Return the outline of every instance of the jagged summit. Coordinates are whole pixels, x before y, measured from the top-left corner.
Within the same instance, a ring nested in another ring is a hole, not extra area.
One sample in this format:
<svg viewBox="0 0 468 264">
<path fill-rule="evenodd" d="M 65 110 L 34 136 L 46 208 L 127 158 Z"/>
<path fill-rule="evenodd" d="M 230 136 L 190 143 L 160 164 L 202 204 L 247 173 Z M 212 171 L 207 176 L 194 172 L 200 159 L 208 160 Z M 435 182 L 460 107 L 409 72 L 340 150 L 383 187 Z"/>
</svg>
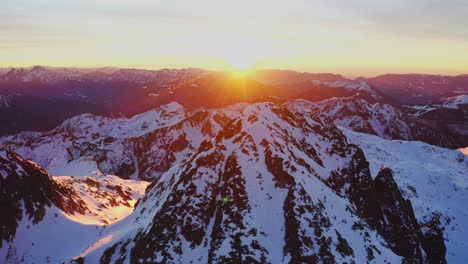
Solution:
<svg viewBox="0 0 468 264">
<path fill-rule="evenodd" d="M 118 261 L 168 263 L 195 261 L 212 263 L 248 261 L 255 263 L 271 262 L 276 263 L 320 261 L 339 262 L 347 261 L 366 262 L 398 261 L 423 262 L 427 255 L 422 252 L 430 249 L 419 238 L 411 235 L 403 239 L 409 251 L 400 250 L 393 234 L 406 234 L 405 225 L 409 225 L 415 234 L 420 234 L 419 226 L 413 222 L 410 209 L 403 212 L 401 217 L 391 223 L 387 221 L 403 201 L 399 188 L 388 176 L 389 170 L 372 180 L 366 159 L 361 150 L 354 145 L 348 143 L 344 135 L 327 118 L 307 112 L 293 113 L 286 108 L 273 103 L 256 103 L 248 106 L 224 126 L 213 138 L 203 141 L 190 157 L 161 175 L 137 206 L 135 211 L 128 219 L 111 227 L 104 235 L 113 239 L 83 255 L 84 261 L 107 263 Z"/>
</svg>

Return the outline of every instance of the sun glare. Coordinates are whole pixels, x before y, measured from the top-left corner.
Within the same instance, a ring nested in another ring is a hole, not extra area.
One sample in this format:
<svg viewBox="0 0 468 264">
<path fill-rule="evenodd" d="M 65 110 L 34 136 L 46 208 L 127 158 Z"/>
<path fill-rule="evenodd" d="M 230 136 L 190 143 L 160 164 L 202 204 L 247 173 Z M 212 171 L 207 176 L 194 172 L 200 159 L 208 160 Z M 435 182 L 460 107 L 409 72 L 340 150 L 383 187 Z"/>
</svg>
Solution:
<svg viewBox="0 0 468 264">
<path fill-rule="evenodd" d="M 231 71 L 231 73 L 232 77 L 237 79 L 244 78 L 248 75 L 248 70 L 244 69 L 235 69 Z"/>
<path fill-rule="evenodd" d="M 250 67 L 255 63 L 255 59 L 245 54 L 234 54 L 231 56 L 229 56 L 226 60 L 230 66 L 231 65 L 233 68 L 238 69 L 245 69 Z"/>
<path fill-rule="evenodd" d="M 247 76 L 251 72 L 252 72 L 255 67 L 255 65 L 258 61 L 260 59 L 257 53 L 253 51 L 253 47 L 243 49 L 232 49 L 239 52 L 232 52 L 222 55 L 225 61 L 228 66 L 228 69 L 231 73 L 232 77 L 237 78 L 243 78 Z M 238 42 L 237 45 L 242 46 Z M 254 50 L 261 50 L 259 48 Z"/>
<path fill-rule="evenodd" d="M 239 58 L 228 59 L 227 61 L 230 66 L 229 70 L 233 78 L 245 78 L 252 70 L 253 72 L 253 66 L 255 62 L 256 61 L 252 60 L 246 56 L 242 57 L 242 56 L 237 57 Z"/>
</svg>

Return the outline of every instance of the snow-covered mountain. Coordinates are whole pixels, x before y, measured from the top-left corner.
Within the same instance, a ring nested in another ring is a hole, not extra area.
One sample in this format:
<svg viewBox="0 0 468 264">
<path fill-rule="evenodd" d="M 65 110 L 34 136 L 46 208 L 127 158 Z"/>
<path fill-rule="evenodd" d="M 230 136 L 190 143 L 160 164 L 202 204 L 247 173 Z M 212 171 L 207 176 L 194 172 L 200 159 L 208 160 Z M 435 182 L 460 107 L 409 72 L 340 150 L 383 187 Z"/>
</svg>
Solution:
<svg viewBox="0 0 468 264">
<path fill-rule="evenodd" d="M 117 235 L 111 230 L 107 235 L 113 238 L 107 247 L 91 253 L 89 261 L 93 262 L 93 256 L 105 263 L 111 263 L 119 259 L 130 261 L 184 263 L 190 260 L 200 262 L 237 262 L 241 261 L 262 262 L 280 262 L 312 260 L 331 260 L 342 261 L 352 259 L 364 260 L 372 255 L 378 259 L 394 260 L 398 258 L 379 241 L 377 233 L 357 216 L 373 219 L 367 186 L 363 181 L 370 180 L 367 168 L 358 161 L 360 153 L 358 149 L 347 145 L 343 136 L 333 125 L 313 116 L 298 116 L 271 102 L 250 105 L 215 137 L 202 143 L 192 156 L 177 167 L 173 167 L 162 176 L 138 205 L 133 217 L 116 225 L 115 230 L 128 229 L 127 233 Z M 362 232 L 352 228 L 355 223 L 369 232 L 370 241 L 366 241 Z M 333 210 L 324 206 L 325 200 L 339 207 Z M 272 223 L 271 216 L 278 220 Z M 132 229 L 128 225 L 139 227 Z M 346 210 L 347 206 L 354 209 Z"/>
<path fill-rule="evenodd" d="M 152 179 L 159 177 L 162 173 L 188 156 L 199 147 L 202 141 L 211 138 L 234 116 L 243 108 L 242 104 L 219 110 L 209 110 L 201 109 L 188 113 L 180 104 L 171 103 L 145 113 L 129 118 L 108 118 L 86 114 L 75 117 L 66 121 L 52 131 L 42 133 L 38 132 L 23 132 L 13 136 L 4 137 L 0 139 L 2 143 L 10 146 L 23 156 L 36 162 L 54 174 L 60 174 L 70 169 L 62 169 L 63 164 L 69 164 L 80 163 L 82 159 L 92 160 L 97 168 L 104 173 L 133 178 Z"/>
<path fill-rule="evenodd" d="M 398 108 L 388 103 L 379 95 L 366 89 L 361 89 L 355 94 L 349 97 L 335 98 L 325 100 L 318 102 L 311 102 L 303 100 L 290 101 L 286 103 L 292 110 L 297 109 L 301 110 L 305 108 L 312 112 L 324 114 L 332 120 L 337 125 L 349 128 L 356 131 L 376 135 L 388 139 L 417 140 L 440 146 L 452 148 L 468 145 L 468 139 L 456 131 L 452 130 L 441 124 L 417 117 L 404 113 Z"/>
<path fill-rule="evenodd" d="M 310 111 L 317 113 L 322 113 L 327 116 L 338 125 L 350 128 L 356 131 L 377 135 L 386 138 L 400 138 L 409 140 L 411 136 L 410 126 L 405 122 L 404 114 L 393 106 L 381 102 L 372 98 L 370 99 L 360 94 L 357 94 L 350 97 L 342 98 L 334 98 L 314 103 L 303 100 L 292 101 L 287 103 L 289 108 L 293 110 L 297 109 L 301 111 L 304 109 L 310 109 Z"/>
<path fill-rule="evenodd" d="M 467 257 L 464 239 L 468 233 L 466 226 L 468 212 L 462 206 L 468 202 L 467 157 L 459 151 L 440 148 L 420 142 L 393 141 L 388 139 L 420 140 L 442 145 L 464 146 L 451 134 L 404 113 L 386 101 L 382 95 L 364 82 L 305 80 L 314 87 L 346 91 L 339 97 L 316 102 L 300 99 L 270 98 L 214 108 L 188 108 L 176 102 L 161 105 L 149 111 L 130 117 L 116 117 L 82 114 L 68 119 L 48 132 L 24 132 L 0 138 L 1 149 L 0 164 L 2 199 L 12 213 L 2 223 L 0 261 L 30 263 L 73 261 L 79 263 L 316 263 L 432 263 L 459 262 Z M 177 96 L 187 90 L 200 88 L 209 95 L 219 76 L 207 76 L 178 83 L 171 91 Z M 254 98 L 271 88 L 255 83 L 256 91 Z M 308 86 L 302 86 L 297 96 L 304 94 Z M 36 185 L 41 187 L 28 194 L 29 190 Z M 224 89 L 229 90 L 233 84 L 227 84 Z"/>
<path fill-rule="evenodd" d="M 129 217 L 105 230 L 101 240 L 80 256 L 84 262 L 114 263 L 118 261 L 168 263 L 211 262 L 295 263 L 310 262 L 387 262 L 394 263 L 403 260 L 410 263 L 445 262 L 446 245 L 444 241 L 446 223 L 431 219 L 415 217 L 415 210 L 419 213 L 420 205 L 407 197 L 407 186 L 400 183 L 391 169 L 371 170 L 362 150 L 348 141 L 329 119 L 296 106 L 293 113 L 286 107 L 271 103 L 257 103 L 247 106 L 211 139 L 204 141 L 190 157 L 168 170 L 154 183 Z M 460 189 L 460 196 L 453 196 L 451 202 L 464 202 L 467 189 Z M 462 259 L 465 254 L 455 246 L 448 251 Z M 452 236 L 454 246 L 463 243 L 461 236 Z M 446 161 L 456 164 L 460 162 L 458 158 Z M 437 213 L 428 207 L 426 214 Z M 464 163 L 454 170 L 460 172 Z M 462 226 L 459 231 L 467 232 Z"/>
<path fill-rule="evenodd" d="M 40 160 L 57 173 L 68 171 L 80 176 L 90 174 L 89 170 L 102 168 L 99 158 L 77 150 L 87 142 L 95 146 L 86 148 L 89 154 L 103 149 L 115 156 L 123 155 L 117 146 L 137 142 L 134 146 L 147 147 L 134 152 L 138 169 L 133 176 L 149 173 L 155 180 L 142 200 L 138 202 L 134 212 L 124 219 L 101 230 L 95 240 L 68 257 L 81 261 L 111 263 L 118 261 L 167 263 L 244 261 L 277 263 L 317 261 L 334 262 L 398 262 L 402 259 L 409 262 L 441 261 L 445 259 L 446 245 L 443 240 L 445 223 L 431 222 L 431 228 L 425 228 L 429 223 L 415 217 L 412 202 L 406 196 L 391 170 L 382 170 L 376 175 L 371 173 L 365 156 L 360 148 L 350 143 L 330 119 L 305 107 L 302 100 L 281 105 L 270 103 L 242 104 L 216 110 L 199 110 L 187 113 L 180 105 L 173 103 L 146 114 L 127 119 L 112 120 L 90 116 L 69 120 L 50 133 L 34 135 L 38 140 L 25 133 L 1 140 L 34 159 L 46 157 L 48 153 L 62 149 L 62 156 L 55 153 L 51 157 L 66 156 L 68 152 L 83 154 L 71 160 Z M 94 188 L 105 184 L 96 181 L 96 177 L 71 180 L 65 176 L 56 182 L 83 192 L 83 183 L 94 194 L 118 189 L 110 186 L 98 193 Z M 94 198 L 86 201 L 91 213 L 70 220 L 87 223 L 86 216 L 98 217 Z M 164 167 L 158 161 L 159 157 L 169 161 Z M 115 138 L 105 141 L 102 136 Z M 462 243 L 454 237 L 454 243 Z M 21 143 L 11 141 L 23 139 Z M 460 254 L 455 247 L 454 254 Z"/>
<path fill-rule="evenodd" d="M 47 172 L 36 164 L 23 158 L 10 149 L 0 145 L 0 201 L 2 213 L 0 220 L 0 263 L 59 263 L 77 255 L 98 238 L 104 224 L 115 222 L 125 217 L 132 212 L 137 199 L 142 196 L 148 183 L 141 181 L 137 182 L 121 179 L 115 176 L 98 175 L 85 177 L 65 176 L 49 176 Z"/>
<path fill-rule="evenodd" d="M 462 94 L 460 95 L 446 98 L 442 98 L 439 102 L 422 105 L 404 105 L 406 111 L 420 118 L 436 122 L 464 136 L 468 136 L 468 94 Z"/>
<path fill-rule="evenodd" d="M 468 104 L 468 94 L 462 94 L 464 95 L 453 96 L 455 97 L 450 97 L 445 99 L 442 105 L 445 109 L 446 108 L 458 109 L 464 105 L 465 105 L 466 108 Z"/>
<path fill-rule="evenodd" d="M 369 162 L 370 173 L 375 177 L 383 166 L 390 168 L 394 171 L 394 179 L 402 191 L 403 196 L 411 202 L 416 218 L 422 229 L 429 233 L 434 243 L 445 243 L 446 249 L 446 258 L 448 263 L 461 263 L 465 261 L 467 244 L 468 228 L 466 224 L 468 216 L 468 209 L 465 205 L 468 201 L 468 152 L 445 149 L 419 142 L 386 140 L 369 134 L 357 133 L 347 129 L 342 129 L 350 142 L 359 146 Z M 440 234 L 444 234 L 442 242 Z"/>
<path fill-rule="evenodd" d="M 468 109 L 468 94 L 464 94 L 456 96 L 453 97 L 443 98 L 441 102 L 439 103 L 423 105 L 408 105 L 405 107 L 411 108 L 415 110 L 415 115 L 420 116 L 428 113 L 434 110 L 441 109 L 441 108 L 446 109 L 453 109 L 462 110 Z"/>
<path fill-rule="evenodd" d="M 196 74 L 203 72 L 202 70 L 194 69 L 170 70 L 166 69 L 162 70 L 126 69 L 111 68 L 103 69 L 62 68 L 41 66 L 35 66 L 30 68 L 13 68 L 0 72 L 0 82 L 20 82 L 24 83 L 35 82 L 53 84 L 66 81 L 77 81 L 84 82 L 90 80 L 96 82 L 119 81 L 133 82 L 142 84 L 154 81 L 161 81 L 160 77 L 164 76 L 165 81 L 175 80 L 180 73 L 187 74 L 187 73 Z"/>
</svg>

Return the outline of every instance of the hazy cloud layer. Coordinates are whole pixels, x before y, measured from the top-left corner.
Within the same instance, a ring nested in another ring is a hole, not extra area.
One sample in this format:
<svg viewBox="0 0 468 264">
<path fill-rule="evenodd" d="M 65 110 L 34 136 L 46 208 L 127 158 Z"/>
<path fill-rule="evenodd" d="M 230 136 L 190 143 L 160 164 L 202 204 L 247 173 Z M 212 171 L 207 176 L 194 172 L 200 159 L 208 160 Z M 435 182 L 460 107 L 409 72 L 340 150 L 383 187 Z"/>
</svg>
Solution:
<svg viewBox="0 0 468 264">
<path fill-rule="evenodd" d="M 28 33 L 25 29 L 35 30 L 52 31 L 61 23 L 73 28 L 80 28 L 80 24 L 75 21 L 90 19 L 94 21 L 109 20 L 115 21 L 122 20 L 132 20 L 156 23 L 163 21 L 203 21 L 207 23 L 224 19 L 239 18 L 272 22 L 275 17 L 283 22 L 288 21 L 314 24 L 323 22 L 348 27 L 355 27 L 362 30 L 377 31 L 384 34 L 391 34 L 404 35 L 408 37 L 433 37 L 455 39 L 466 41 L 468 37 L 468 0 L 404 0 L 356 0 L 340 1 L 336 0 L 286 1 L 185 1 L 178 0 L 168 1 L 149 1 L 141 0 L 137 1 L 105 0 L 64 1 L 46 0 L 20 0 L 0 3 L 0 32 L 4 35 L 16 36 L 22 33 Z"/>
</svg>

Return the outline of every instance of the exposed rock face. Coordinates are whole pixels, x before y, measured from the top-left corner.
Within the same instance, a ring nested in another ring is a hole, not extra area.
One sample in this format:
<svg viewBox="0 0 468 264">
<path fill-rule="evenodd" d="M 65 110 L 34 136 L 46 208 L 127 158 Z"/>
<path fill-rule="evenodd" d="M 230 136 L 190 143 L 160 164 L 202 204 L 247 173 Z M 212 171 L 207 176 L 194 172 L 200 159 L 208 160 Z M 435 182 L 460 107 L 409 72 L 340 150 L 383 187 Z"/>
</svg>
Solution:
<svg viewBox="0 0 468 264">
<path fill-rule="evenodd" d="M 383 221 L 381 229 L 381 233 L 387 240 L 391 248 L 398 254 L 405 257 L 405 261 L 409 263 L 422 263 L 422 255 L 420 245 L 420 233 L 419 226 L 415 218 L 412 206 L 409 200 L 404 199 L 396 183 L 393 179 L 392 172 L 389 168 L 384 168 L 379 173 L 375 179 L 375 186 L 378 202 L 383 215 Z"/>
<path fill-rule="evenodd" d="M 43 160 L 50 164 L 60 164 L 65 158 L 71 162 L 88 157 L 97 163 L 100 169 L 123 172 L 127 176 L 154 179 L 147 193 L 138 203 L 133 213 L 123 221 L 109 227 L 104 235 L 110 239 L 95 251 L 81 255 L 76 261 L 110 263 L 118 262 L 173 263 L 243 263 L 364 263 L 369 262 L 444 263 L 446 251 L 443 237 L 444 229 L 437 214 L 423 221 L 417 220 L 410 200 L 406 199 L 389 169 L 384 169 L 372 180 L 368 161 L 361 148 L 349 142 L 331 119 L 312 109 L 296 102 L 283 105 L 272 103 L 258 103 L 217 110 L 200 110 L 186 113 L 177 103 L 138 118 L 114 120 L 86 115 L 68 121 L 50 133 L 40 134 L 39 141 L 27 134 L 3 139 L 29 155 L 37 157 L 46 150 L 58 150 L 63 156 Z M 62 205 L 67 200 L 50 198 L 45 204 L 53 204 L 64 210 L 71 207 Z M 44 190 L 51 193 L 64 192 L 54 186 Z M 162 121 L 154 120 L 154 114 Z"/>
<path fill-rule="evenodd" d="M 15 235 L 18 223 L 23 217 L 27 217 L 34 224 L 40 222 L 46 213 L 46 208 L 54 205 L 67 213 L 74 213 L 75 211 L 83 214 L 86 208 L 84 202 L 79 200 L 75 192 L 69 187 L 58 185 L 47 173 L 47 172 L 36 164 L 21 157 L 8 148 L 0 145 L 0 185 L 0 203 L 2 215 L 0 219 L 0 247 L 3 240 L 9 241 L 13 239 Z"/>
<path fill-rule="evenodd" d="M 376 191 L 373 187 L 373 182 L 368 168 L 368 164 L 362 151 L 354 145 L 350 145 L 354 150 L 354 154 L 350 163 L 349 162 L 349 167 L 343 169 L 339 172 L 334 174 L 329 178 L 328 183 L 333 189 L 347 198 L 356 205 L 357 213 L 362 217 L 374 228 L 379 228 L 381 224 L 379 220 L 383 217 L 378 207 L 378 203 L 376 199 Z"/>
<path fill-rule="evenodd" d="M 243 262 L 256 263 L 312 263 L 316 262 L 335 263 L 360 263 L 368 261 L 389 262 L 399 261 L 399 257 L 405 254 L 388 245 L 394 237 L 383 232 L 397 232 L 391 228 L 385 229 L 384 213 L 389 215 L 400 201 L 392 200 L 381 204 L 368 168 L 368 164 L 361 150 L 355 146 L 347 143 L 346 139 L 330 120 L 310 113 L 292 113 L 287 109 L 271 103 L 259 103 L 247 107 L 242 113 L 221 129 L 214 139 L 203 142 L 195 153 L 180 166 L 163 174 L 137 206 L 133 219 L 129 223 L 140 226 L 138 230 L 122 235 L 103 251 L 100 260 L 103 264 L 117 261 L 166 263 L 195 262 L 218 263 L 222 262 L 233 263 Z M 393 197 L 396 191 L 391 188 L 388 195 Z M 384 244 L 381 237 L 388 239 Z"/>
<path fill-rule="evenodd" d="M 378 202 L 383 215 L 383 220 L 380 232 L 387 241 L 394 252 L 404 257 L 404 263 L 445 263 L 445 252 L 446 250 L 443 238 L 443 231 L 440 227 L 440 223 L 437 218 L 433 218 L 430 222 L 424 223 L 422 227 L 417 221 L 410 201 L 404 198 L 398 186 L 394 180 L 392 171 L 388 168 L 383 168 L 376 177 L 374 183 Z"/>
<path fill-rule="evenodd" d="M 427 222 L 421 223 L 422 240 L 421 242 L 427 256 L 428 263 L 446 263 L 446 246 L 444 241 L 444 237 L 443 228 L 441 223 L 439 219 L 440 215 L 436 215 Z"/>
</svg>

